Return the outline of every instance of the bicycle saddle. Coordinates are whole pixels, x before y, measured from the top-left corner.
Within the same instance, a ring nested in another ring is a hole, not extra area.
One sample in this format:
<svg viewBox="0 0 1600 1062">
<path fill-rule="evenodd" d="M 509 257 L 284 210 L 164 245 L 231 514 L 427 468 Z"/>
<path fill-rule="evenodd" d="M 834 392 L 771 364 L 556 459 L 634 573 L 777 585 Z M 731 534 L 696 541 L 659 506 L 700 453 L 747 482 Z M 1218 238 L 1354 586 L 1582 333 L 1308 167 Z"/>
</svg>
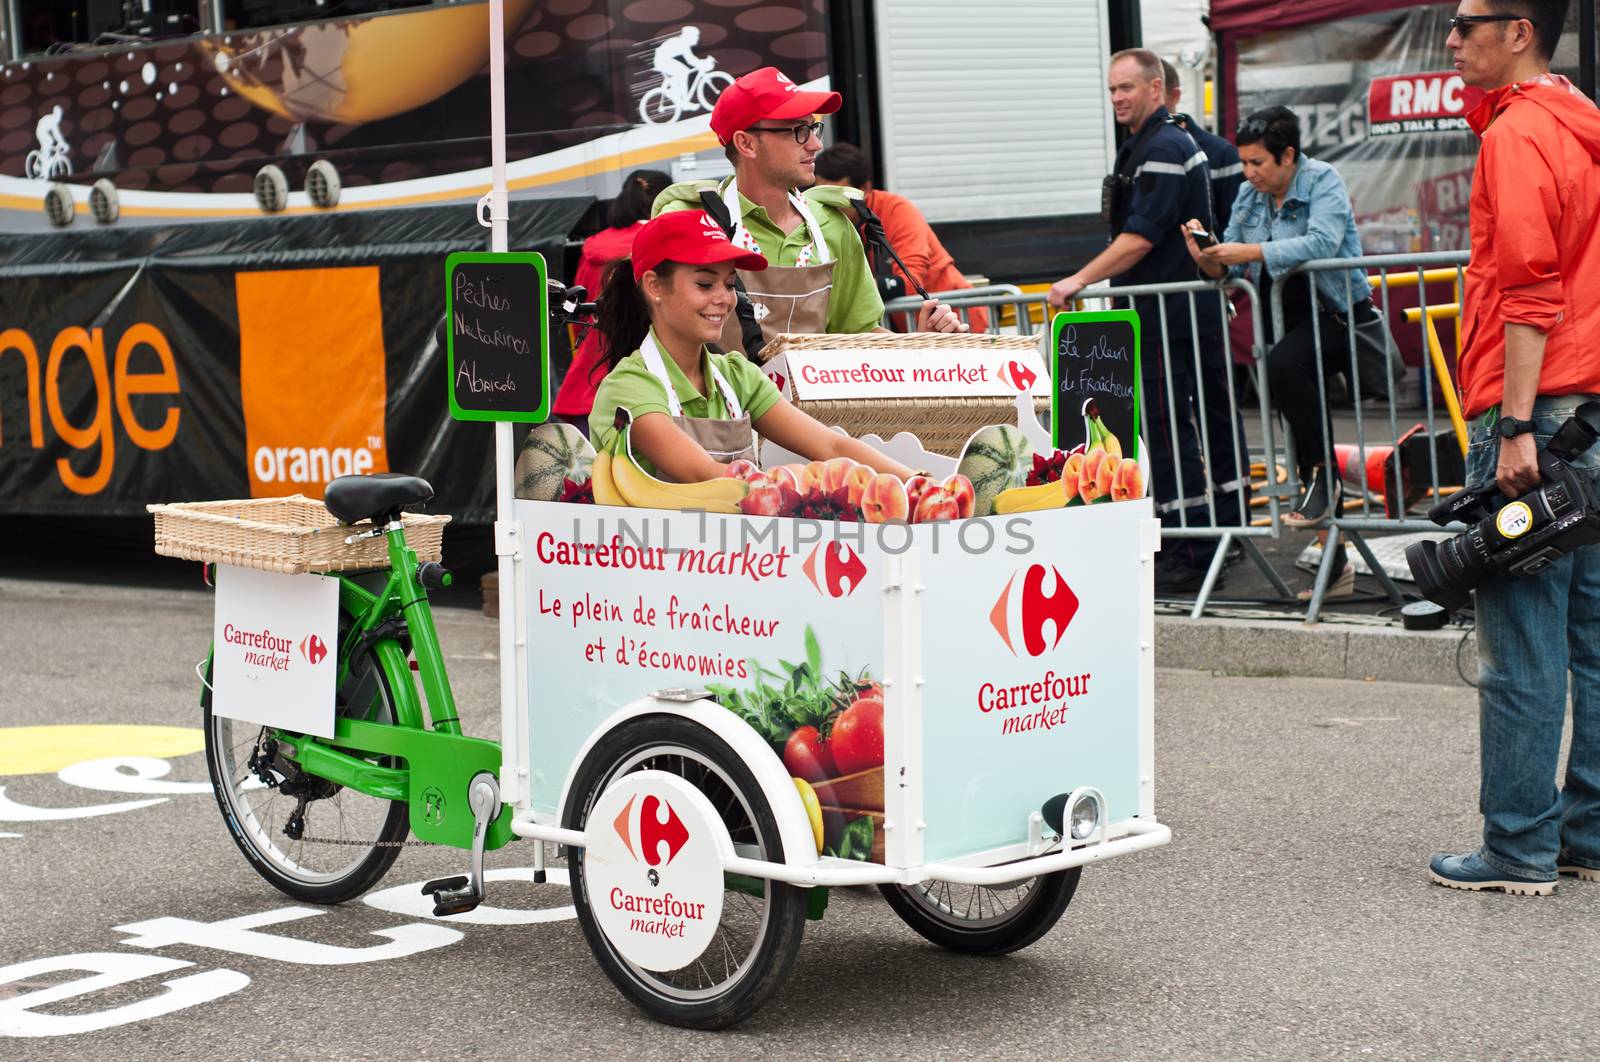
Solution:
<svg viewBox="0 0 1600 1062">
<path fill-rule="evenodd" d="M 342 523 L 353 524 L 369 518 L 375 519 L 404 507 L 428 502 L 434 497 L 434 490 L 427 481 L 419 477 L 397 473 L 378 473 L 367 475 L 349 475 L 336 478 L 329 482 L 324 492 L 324 506 Z"/>
</svg>

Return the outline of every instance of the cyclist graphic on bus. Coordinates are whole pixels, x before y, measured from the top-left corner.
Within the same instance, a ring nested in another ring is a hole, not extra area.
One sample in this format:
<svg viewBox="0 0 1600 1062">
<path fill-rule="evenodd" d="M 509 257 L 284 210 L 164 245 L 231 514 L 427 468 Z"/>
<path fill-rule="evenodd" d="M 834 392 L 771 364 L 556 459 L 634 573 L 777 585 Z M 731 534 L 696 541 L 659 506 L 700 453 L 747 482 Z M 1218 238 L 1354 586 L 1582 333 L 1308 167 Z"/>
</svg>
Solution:
<svg viewBox="0 0 1600 1062">
<path fill-rule="evenodd" d="M 716 70 L 714 57 L 697 57 L 693 50 L 700 42 L 700 30 L 694 26 L 685 26 L 676 35 L 665 38 L 652 55 L 652 68 L 662 76 L 662 84 L 644 94 L 640 104 L 640 119 L 649 124 L 662 124 L 676 121 L 684 114 L 711 110 L 718 96 L 734 80 L 730 74 Z"/>
<path fill-rule="evenodd" d="M 36 122 L 36 134 L 40 147 L 29 152 L 25 161 L 25 175 L 34 179 L 51 179 L 71 173 L 70 148 L 61 131 L 61 123 L 64 113 L 62 106 L 58 104 Z"/>
</svg>

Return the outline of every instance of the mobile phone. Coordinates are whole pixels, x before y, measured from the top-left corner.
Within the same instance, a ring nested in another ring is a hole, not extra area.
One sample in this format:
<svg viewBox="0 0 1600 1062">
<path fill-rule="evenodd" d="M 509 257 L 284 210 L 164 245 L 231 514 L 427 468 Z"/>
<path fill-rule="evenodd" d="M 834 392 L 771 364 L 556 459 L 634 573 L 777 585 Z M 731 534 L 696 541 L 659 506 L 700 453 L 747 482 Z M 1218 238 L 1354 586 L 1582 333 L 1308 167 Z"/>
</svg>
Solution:
<svg viewBox="0 0 1600 1062">
<path fill-rule="evenodd" d="M 1217 238 L 1205 230 L 1191 230 L 1191 234 L 1198 247 L 1202 249 L 1208 249 L 1218 244 Z"/>
</svg>

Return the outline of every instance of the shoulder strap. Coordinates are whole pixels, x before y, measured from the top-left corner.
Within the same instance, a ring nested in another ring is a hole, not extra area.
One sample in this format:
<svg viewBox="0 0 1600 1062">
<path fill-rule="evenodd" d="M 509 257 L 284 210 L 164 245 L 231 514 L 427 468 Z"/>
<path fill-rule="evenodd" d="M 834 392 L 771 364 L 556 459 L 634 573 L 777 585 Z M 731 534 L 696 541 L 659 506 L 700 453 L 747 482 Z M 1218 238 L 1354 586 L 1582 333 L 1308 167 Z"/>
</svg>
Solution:
<svg viewBox="0 0 1600 1062">
<path fill-rule="evenodd" d="M 1139 153 L 1160 128 L 1171 121 L 1170 117 L 1166 122 L 1157 122 L 1147 121 L 1137 136 L 1125 146 L 1119 157 L 1115 172 L 1119 176 L 1130 179 L 1137 166 Z"/>
<path fill-rule="evenodd" d="M 914 288 L 925 300 L 929 298 L 928 293 L 911 273 L 893 247 L 887 236 L 886 231 L 880 218 L 867 204 L 865 195 L 861 194 L 860 198 L 852 198 L 850 202 L 861 218 L 867 246 L 875 252 L 882 251 L 899 267 Z M 892 276 L 886 269 L 884 274 Z"/>
<path fill-rule="evenodd" d="M 736 315 L 739 320 L 746 354 L 754 360 L 767 342 L 754 314 L 754 309 L 742 279 L 735 273 L 736 299 Z M 729 238 L 733 239 L 734 225 L 730 210 L 713 187 L 701 191 L 700 196 L 703 207 Z"/>
</svg>

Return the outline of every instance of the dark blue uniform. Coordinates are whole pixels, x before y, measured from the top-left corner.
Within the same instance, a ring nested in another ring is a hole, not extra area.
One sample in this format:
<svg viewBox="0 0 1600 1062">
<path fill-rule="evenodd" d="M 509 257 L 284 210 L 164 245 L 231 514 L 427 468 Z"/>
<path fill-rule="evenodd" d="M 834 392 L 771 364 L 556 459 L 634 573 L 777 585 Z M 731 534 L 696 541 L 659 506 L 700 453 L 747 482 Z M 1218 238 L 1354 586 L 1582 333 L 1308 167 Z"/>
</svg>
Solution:
<svg viewBox="0 0 1600 1062">
<path fill-rule="evenodd" d="M 1152 472 L 1152 492 L 1162 524 L 1172 527 L 1198 527 L 1215 526 L 1244 525 L 1249 465 L 1240 416 L 1230 407 L 1228 377 L 1220 336 L 1224 323 L 1221 297 L 1207 292 L 1134 298 L 1142 327 L 1142 388 Z M 1160 124 L 1146 137 L 1135 131 L 1119 154 L 1116 172 L 1132 177 L 1132 187 L 1112 221 L 1112 236 L 1131 232 L 1151 241 L 1152 249 L 1126 273 L 1112 279 L 1113 287 L 1204 280 L 1188 251 L 1180 228 L 1192 217 L 1216 234 L 1224 228 L 1215 216 L 1213 179 L 1207 155 L 1190 134 L 1169 121 L 1168 112 L 1161 107 L 1146 121 Z M 1177 592 L 1198 589 L 1199 576 L 1215 555 L 1216 539 L 1176 539 L 1164 544 L 1157 568 L 1157 589 Z M 1230 178 L 1236 187 L 1241 174 L 1234 151 Z M 1200 425 L 1210 451 L 1211 467 L 1206 468 Z"/>
<path fill-rule="evenodd" d="M 1243 181 L 1242 165 L 1237 148 L 1230 142 L 1206 129 L 1192 117 L 1181 113 L 1173 116 L 1176 121 L 1195 141 L 1206 156 L 1211 178 L 1212 199 L 1216 228 L 1212 231 L 1220 240 L 1229 223 L 1233 206 Z"/>
</svg>

